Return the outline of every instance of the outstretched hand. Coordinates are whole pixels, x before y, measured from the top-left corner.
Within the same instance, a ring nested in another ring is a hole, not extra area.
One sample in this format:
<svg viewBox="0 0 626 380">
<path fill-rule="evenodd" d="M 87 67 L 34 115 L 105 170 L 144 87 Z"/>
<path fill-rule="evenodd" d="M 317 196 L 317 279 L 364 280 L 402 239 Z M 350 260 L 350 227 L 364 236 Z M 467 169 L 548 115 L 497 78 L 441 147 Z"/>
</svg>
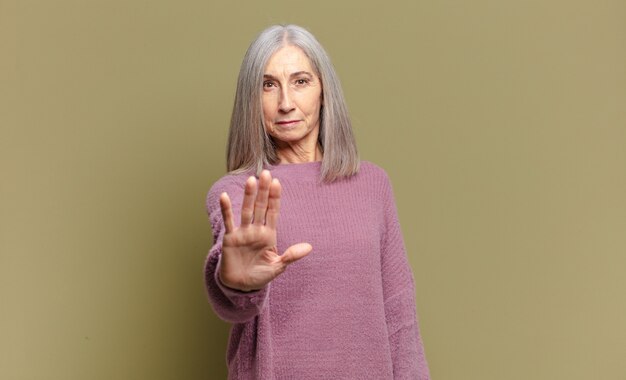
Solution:
<svg viewBox="0 0 626 380">
<path fill-rule="evenodd" d="M 281 186 L 278 179 L 272 179 L 270 172 L 264 169 L 259 177 L 258 187 L 256 177 L 251 177 L 246 181 L 241 213 L 241 225 L 235 228 L 232 206 L 227 193 L 222 193 L 220 197 L 220 203 L 225 229 L 222 246 L 222 256 L 219 271 L 221 282 L 228 287 L 244 291 L 250 291 L 260 289 L 286 270 L 286 266 L 309 254 L 312 250 L 312 246 L 307 243 L 299 243 L 288 248 L 282 255 L 278 254 L 276 246 L 276 227 L 279 214 L 281 190 Z"/>
</svg>

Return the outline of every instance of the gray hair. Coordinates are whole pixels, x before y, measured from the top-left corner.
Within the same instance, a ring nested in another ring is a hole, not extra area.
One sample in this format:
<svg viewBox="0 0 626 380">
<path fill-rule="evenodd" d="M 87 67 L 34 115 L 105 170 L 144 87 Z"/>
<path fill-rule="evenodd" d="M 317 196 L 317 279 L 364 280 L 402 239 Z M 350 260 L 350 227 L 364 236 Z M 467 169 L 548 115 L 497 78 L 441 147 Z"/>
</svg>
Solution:
<svg viewBox="0 0 626 380">
<path fill-rule="evenodd" d="M 342 89 L 337 75 L 327 54 L 321 45 L 309 31 L 296 25 L 275 25 L 266 29 L 252 42 L 245 55 L 240 69 L 230 125 L 227 148 L 227 170 L 235 173 L 254 169 L 258 175 L 266 164 L 277 165 L 279 161 L 272 138 L 267 133 L 264 126 L 262 104 L 262 87 L 264 71 L 267 63 L 274 53 L 284 46 L 290 45 L 299 47 L 309 59 L 321 82 L 323 104 L 320 111 L 320 131 L 318 140 L 323 154 L 321 169 L 322 181 L 329 182 L 356 174 L 360 163 L 350 120 Z"/>
</svg>

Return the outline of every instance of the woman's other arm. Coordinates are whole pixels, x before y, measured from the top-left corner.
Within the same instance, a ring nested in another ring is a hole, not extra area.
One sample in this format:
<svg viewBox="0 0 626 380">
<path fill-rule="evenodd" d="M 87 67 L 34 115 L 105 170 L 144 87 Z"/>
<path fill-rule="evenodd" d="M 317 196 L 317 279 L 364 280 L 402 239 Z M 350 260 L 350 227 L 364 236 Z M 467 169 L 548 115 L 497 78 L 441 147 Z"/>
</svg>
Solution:
<svg viewBox="0 0 626 380">
<path fill-rule="evenodd" d="M 381 241 L 381 263 L 383 283 L 383 292 L 385 300 L 385 311 L 394 372 L 394 379 L 413 379 L 426 380 L 430 379 L 429 370 L 426 360 L 416 312 L 413 275 L 407 258 L 406 251 L 399 223 L 395 202 L 391 185 L 386 174 L 383 182 L 384 216 L 384 229 Z"/>
</svg>

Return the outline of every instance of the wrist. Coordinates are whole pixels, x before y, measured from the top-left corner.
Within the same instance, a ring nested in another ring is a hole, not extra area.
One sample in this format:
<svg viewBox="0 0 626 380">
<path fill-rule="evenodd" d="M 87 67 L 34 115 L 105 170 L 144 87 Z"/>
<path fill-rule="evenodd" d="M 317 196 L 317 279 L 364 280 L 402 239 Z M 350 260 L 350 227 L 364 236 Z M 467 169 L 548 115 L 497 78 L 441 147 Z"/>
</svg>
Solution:
<svg viewBox="0 0 626 380">
<path fill-rule="evenodd" d="M 221 267 L 221 262 L 218 262 L 218 264 L 216 280 L 225 288 L 232 291 L 245 293 L 249 293 L 261 290 L 259 289 L 248 287 L 243 284 L 232 282 L 228 280 L 228 276 L 224 276 Z"/>
</svg>

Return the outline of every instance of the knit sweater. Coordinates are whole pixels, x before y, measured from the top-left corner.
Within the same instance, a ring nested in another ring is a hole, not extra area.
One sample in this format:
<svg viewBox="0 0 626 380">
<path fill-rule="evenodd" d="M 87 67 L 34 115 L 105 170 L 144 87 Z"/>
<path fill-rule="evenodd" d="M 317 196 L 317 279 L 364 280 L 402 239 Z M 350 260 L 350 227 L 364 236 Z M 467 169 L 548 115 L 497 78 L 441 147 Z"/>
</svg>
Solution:
<svg viewBox="0 0 626 380">
<path fill-rule="evenodd" d="M 286 271 L 260 290 L 251 292 L 239 292 L 221 284 L 218 271 L 224 228 L 218 198 L 223 191 L 231 197 L 236 227 L 239 223 L 245 182 L 250 173 L 225 175 L 213 185 L 208 194 L 207 206 L 214 236 L 214 244 L 209 252 L 205 266 L 205 282 L 209 300 L 216 314 L 232 325 L 227 354 L 229 379 L 378 379 L 430 379 L 415 309 L 413 276 L 407 259 L 390 182 L 385 171 L 371 163 L 363 162 L 357 175 L 330 183 L 320 182 L 321 162 L 269 166 L 272 176 L 279 179 L 282 186 L 280 217 L 277 226 L 277 249 L 280 254 L 291 245 L 302 242 L 310 243 L 314 249 L 308 256 L 288 266 Z"/>
</svg>

